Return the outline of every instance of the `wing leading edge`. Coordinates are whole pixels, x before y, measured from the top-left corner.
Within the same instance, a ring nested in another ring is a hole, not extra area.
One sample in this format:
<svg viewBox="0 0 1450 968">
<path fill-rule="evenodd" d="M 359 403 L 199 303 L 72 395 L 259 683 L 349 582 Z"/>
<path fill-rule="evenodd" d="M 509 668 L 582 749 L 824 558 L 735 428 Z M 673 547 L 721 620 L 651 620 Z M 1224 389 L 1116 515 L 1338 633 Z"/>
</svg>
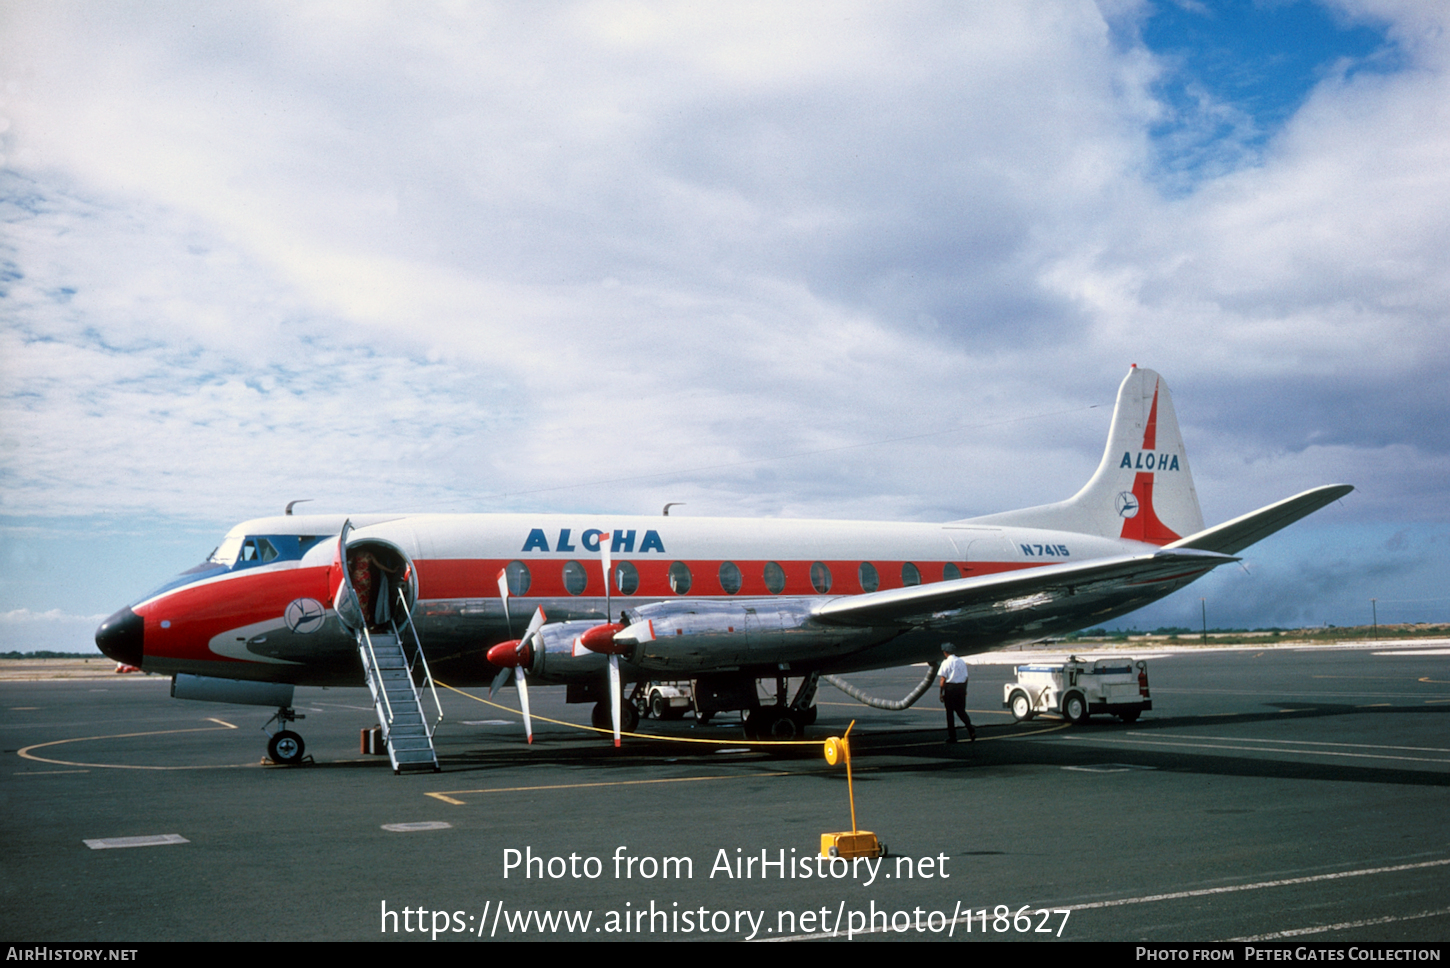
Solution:
<svg viewBox="0 0 1450 968">
<path fill-rule="evenodd" d="M 1354 488 L 1350 485 L 1338 484 L 1315 488 L 1168 544 L 1168 549 L 1197 549 L 1232 555 L 1350 493 Z"/>
<path fill-rule="evenodd" d="M 813 608 L 812 617 L 820 623 L 862 626 L 905 626 L 946 629 L 967 623 L 1005 626 L 1026 630 L 1074 619 L 1090 622 L 1154 600 L 1228 562 L 1239 560 L 1232 556 L 1198 549 L 1166 549 L 1152 553 L 1111 557 L 1087 562 L 1051 565 L 1023 571 L 942 582 L 835 599 Z"/>
<path fill-rule="evenodd" d="M 1064 563 L 1020 571 L 909 587 L 835 599 L 813 607 L 811 617 L 820 624 L 975 631 L 991 636 L 1052 633 L 1116 617 L 1165 596 L 1221 565 L 1235 560 L 1238 552 L 1353 491 L 1351 485 L 1329 485 L 1310 490 L 1171 543 L 1154 553 L 1109 557 L 1081 563 Z"/>
</svg>

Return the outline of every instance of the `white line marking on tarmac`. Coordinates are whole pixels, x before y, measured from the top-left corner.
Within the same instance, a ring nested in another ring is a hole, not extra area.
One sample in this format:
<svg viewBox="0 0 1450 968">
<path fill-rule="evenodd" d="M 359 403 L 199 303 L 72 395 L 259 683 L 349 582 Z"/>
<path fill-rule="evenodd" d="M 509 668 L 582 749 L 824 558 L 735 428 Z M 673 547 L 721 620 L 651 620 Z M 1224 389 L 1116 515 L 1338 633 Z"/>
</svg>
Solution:
<svg viewBox="0 0 1450 968">
<path fill-rule="evenodd" d="M 1364 869 L 1239 885 L 1192 890 L 1090 903 L 1070 906 L 1073 911 L 1096 909 L 1187 898 L 1314 883 L 1340 879 L 1445 866 L 1450 864 L 1450 858 L 1432 861 Z"/>
<path fill-rule="evenodd" d="M 1397 750 L 1401 751 L 1450 753 L 1450 748 L 1420 747 L 1299 740 L 1282 740 L 1253 737 L 1199 736 L 1185 734 L 1173 734 L 1153 733 L 1149 736 L 1177 739 L 1192 739 L 1237 742 L 1253 742 L 1301 745 L 1348 747 L 1352 748 Z M 1144 735 L 1138 731 L 1133 731 L 1129 736 Z"/>
<path fill-rule="evenodd" d="M 1067 766 L 1061 768 L 1065 770 L 1098 773 L 1116 773 L 1157 769 L 1156 767 L 1114 763 L 1110 764 L 1102 764 L 1091 766 Z"/>
<path fill-rule="evenodd" d="M 188 839 L 176 834 L 141 836 L 94 839 L 87 839 L 83 841 L 90 849 L 95 850 L 154 846 L 189 843 Z"/>
<path fill-rule="evenodd" d="M 1146 739 L 1110 739 L 1103 737 L 1074 737 L 1091 742 L 1114 743 L 1122 745 L 1139 745 L 1182 748 L 1194 748 L 1207 750 L 1231 752 L 1265 752 L 1279 754 L 1293 754 L 1307 756 L 1319 756 L 1374 759 L 1450 764 L 1450 759 L 1342 752 L 1289 748 L 1262 747 L 1249 745 L 1216 745 L 1201 743 L 1168 742 Z M 1240 744 L 1254 741 L 1255 740 L 1235 741 Z"/>
<path fill-rule="evenodd" d="M 1391 916 L 1295 929 L 1256 936 L 1228 939 L 1235 942 L 1260 942 L 1287 938 L 1403 921 L 1413 920 L 1450 914 L 1450 907 L 1436 911 L 1427 911 L 1409 915 Z"/>
<path fill-rule="evenodd" d="M 445 829 L 451 829 L 452 825 L 448 822 L 436 821 L 411 822 L 387 824 L 381 825 L 382 829 L 393 832 L 412 832 Z"/>
</svg>

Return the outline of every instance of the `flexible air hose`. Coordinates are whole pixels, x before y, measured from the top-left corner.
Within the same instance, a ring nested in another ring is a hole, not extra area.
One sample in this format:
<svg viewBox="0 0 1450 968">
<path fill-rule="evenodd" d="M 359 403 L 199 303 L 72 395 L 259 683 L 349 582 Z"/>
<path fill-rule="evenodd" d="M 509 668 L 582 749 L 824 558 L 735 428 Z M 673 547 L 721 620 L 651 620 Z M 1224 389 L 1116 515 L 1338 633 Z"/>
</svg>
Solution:
<svg viewBox="0 0 1450 968">
<path fill-rule="evenodd" d="M 875 698 L 837 677 L 824 674 L 821 679 L 856 700 L 874 708 L 889 710 L 902 710 L 913 706 L 929 688 L 933 680 L 937 678 L 937 670 L 933 667 L 916 687 L 904 699 L 894 701 Z"/>
</svg>

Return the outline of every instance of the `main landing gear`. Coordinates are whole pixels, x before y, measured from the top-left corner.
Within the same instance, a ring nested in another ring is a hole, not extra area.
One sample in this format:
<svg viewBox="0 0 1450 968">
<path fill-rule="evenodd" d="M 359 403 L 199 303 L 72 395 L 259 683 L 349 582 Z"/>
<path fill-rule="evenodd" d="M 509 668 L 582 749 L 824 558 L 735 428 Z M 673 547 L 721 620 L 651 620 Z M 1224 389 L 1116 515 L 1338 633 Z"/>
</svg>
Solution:
<svg viewBox="0 0 1450 968">
<path fill-rule="evenodd" d="M 274 764 L 282 766 L 299 766 L 304 760 L 305 744 L 303 738 L 296 732 L 285 727 L 274 733 L 269 733 L 268 756 Z M 306 717 L 296 713 L 292 707 L 279 707 L 277 712 L 263 727 L 264 732 L 274 722 L 285 724 Z"/>
<path fill-rule="evenodd" d="M 788 741 L 803 738 L 806 727 L 814 724 L 817 717 L 817 708 L 814 702 L 819 677 L 819 673 L 811 673 L 803 679 L 794 699 L 787 704 L 787 679 L 783 676 L 776 676 L 776 704 L 766 706 L 757 706 L 747 714 L 744 725 L 747 738 L 754 739 Z"/>
<path fill-rule="evenodd" d="M 612 712 L 610 702 L 606 699 L 596 703 L 591 713 L 591 723 L 596 729 L 605 730 L 612 730 Z M 640 717 L 638 708 L 634 702 L 625 700 L 621 705 L 621 732 L 633 732 L 637 730 Z"/>
<path fill-rule="evenodd" d="M 745 721 L 746 736 L 751 739 L 782 740 L 794 740 L 802 737 L 806 728 L 815 722 L 818 710 L 813 706 L 803 710 L 776 706 L 761 706 L 749 711 Z"/>
</svg>

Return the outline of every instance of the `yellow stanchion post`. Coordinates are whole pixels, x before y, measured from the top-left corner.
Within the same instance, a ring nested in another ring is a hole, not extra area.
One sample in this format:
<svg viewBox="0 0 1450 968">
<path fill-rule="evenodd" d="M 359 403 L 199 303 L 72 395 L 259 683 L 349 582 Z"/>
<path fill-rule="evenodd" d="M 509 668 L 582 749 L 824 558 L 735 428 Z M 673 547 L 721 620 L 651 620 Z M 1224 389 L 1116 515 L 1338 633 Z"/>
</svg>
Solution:
<svg viewBox="0 0 1450 968">
<path fill-rule="evenodd" d="M 847 858 L 868 857 L 873 858 L 886 856 L 886 848 L 873 832 L 858 830 L 857 825 L 854 798 L 854 788 L 850 754 L 849 735 L 854 725 L 854 719 L 843 737 L 832 737 L 824 742 L 824 753 L 827 763 L 834 766 L 843 761 L 846 765 L 852 829 L 848 831 L 823 833 L 821 837 L 821 856 Z"/>
</svg>

